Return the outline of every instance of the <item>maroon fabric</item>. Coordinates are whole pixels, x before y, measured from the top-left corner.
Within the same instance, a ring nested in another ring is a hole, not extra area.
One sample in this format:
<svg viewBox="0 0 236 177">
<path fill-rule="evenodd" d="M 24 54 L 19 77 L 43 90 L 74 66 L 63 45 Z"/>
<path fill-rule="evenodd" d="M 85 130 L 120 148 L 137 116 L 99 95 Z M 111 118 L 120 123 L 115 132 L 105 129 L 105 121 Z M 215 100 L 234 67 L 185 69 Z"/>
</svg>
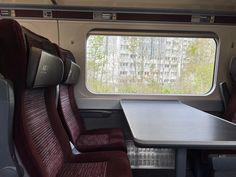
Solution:
<svg viewBox="0 0 236 177">
<path fill-rule="evenodd" d="M 115 150 L 119 150 L 126 151 L 126 146 L 124 141 L 124 137 L 121 129 L 111 129 L 93 130 L 91 131 L 85 130 L 84 124 L 80 116 L 79 110 L 78 110 L 74 95 L 74 85 L 61 85 L 60 88 L 59 104 L 58 109 L 63 122 L 64 126 L 68 133 L 70 139 L 79 151 L 85 152 L 92 151 Z M 73 54 L 69 51 L 59 48 L 58 49 L 61 58 L 65 61 L 66 60 L 70 60 L 75 61 Z"/>
<path fill-rule="evenodd" d="M 118 129 L 102 129 L 90 130 L 86 131 L 86 133 L 80 135 L 78 141 L 77 139 L 76 147 L 82 152 L 97 151 L 101 151 L 119 150 L 126 151 L 126 146 L 124 140 L 123 134 L 121 130 L 117 128 Z"/>
<path fill-rule="evenodd" d="M 31 176 L 55 176 L 55 174 L 60 169 L 63 162 L 63 156 L 59 144 L 50 127 L 45 106 L 44 93 L 44 89 L 32 90 L 26 90 L 26 77 L 28 58 L 29 50 L 27 49 L 31 46 L 35 46 L 41 48 L 45 48 L 46 51 L 51 52 L 51 50 L 47 50 L 46 46 L 50 45 L 50 41 L 33 33 L 28 30 L 22 28 L 16 21 L 8 19 L 4 19 L 0 21 L 0 50 L 1 55 L 0 62 L 0 71 L 5 77 L 13 82 L 15 99 L 14 126 L 14 140 L 18 151 L 23 163 Z M 55 47 L 53 51 L 57 51 Z"/>
<path fill-rule="evenodd" d="M 14 140 L 20 157 L 30 176 L 37 177 L 54 177 L 62 175 L 79 176 L 78 171 L 82 171 L 81 175 L 86 173 L 83 171 L 92 172 L 94 167 L 98 170 L 102 170 L 106 172 L 106 177 L 111 177 L 113 173 L 118 176 L 131 177 L 131 172 L 127 156 L 121 154 L 118 159 L 116 154 L 110 154 L 109 157 L 105 157 L 107 153 L 94 153 L 92 158 L 90 154 L 85 154 L 74 157 L 71 152 L 68 138 L 62 127 L 57 111 L 55 101 L 54 87 L 50 88 L 26 89 L 26 77 L 28 58 L 28 53 L 27 46 L 35 45 L 42 46 L 51 46 L 50 41 L 40 38 L 40 36 L 34 37 L 34 40 L 24 40 L 24 36 L 28 34 L 23 33 L 22 29 L 16 21 L 9 19 L 0 20 L 0 47 L 1 51 L 0 64 L 0 71 L 5 77 L 13 82 L 15 99 L 14 126 Z M 104 169 L 103 161 L 106 164 Z M 121 167 L 124 171 L 120 171 Z M 52 51 L 50 48 L 48 51 Z"/>
<path fill-rule="evenodd" d="M 94 135 L 83 135 L 79 136 L 78 142 L 77 146 L 80 142 L 83 146 L 83 144 L 90 146 L 91 145 L 104 145 L 108 143 L 109 143 L 109 136 L 106 134 L 96 134 Z"/>
<path fill-rule="evenodd" d="M 126 151 L 126 147 L 121 129 L 105 129 L 89 130 L 85 131 L 83 125 L 82 127 L 78 126 L 83 124 L 80 117 L 78 109 L 77 109 L 75 101 L 73 103 L 73 107 L 71 101 L 75 99 L 71 99 L 72 95 L 68 94 L 72 92 L 72 86 L 62 85 L 60 87 L 59 105 L 59 109 L 60 115 L 70 138 L 78 150 L 82 152 L 112 150 L 119 150 Z"/>
<path fill-rule="evenodd" d="M 25 115 L 22 121 L 24 121 L 23 125 L 24 131 L 27 136 L 26 142 L 30 145 L 30 150 L 32 154 L 32 158 L 34 158 L 37 163 L 37 166 L 42 176 L 54 177 L 56 173 L 57 174 L 61 167 L 63 163 L 64 159 L 61 147 L 58 140 L 53 132 L 48 116 L 46 106 L 45 104 L 44 91 L 43 89 L 37 89 L 31 90 L 26 92 L 23 103 L 25 106 Z"/>
<path fill-rule="evenodd" d="M 92 177 L 96 176 L 97 177 L 105 177 L 106 175 L 107 162 L 95 162 L 93 163 L 72 163 L 63 165 L 63 166 L 60 172 L 57 176 L 60 177 Z"/>
<path fill-rule="evenodd" d="M 27 49 L 25 45 L 25 41 L 23 36 L 22 34 L 22 30 L 19 24 L 15 21 L 6 19 L 2 19 L 1 21 L 0 19 L 0 31 L 1 29 L 0 38 L 0 70 L 3 75 L 8 79 L 14 82 L 14 89 L 18 91 L 19 90 L 21 90 L 26 86 L 21 82 L 25 80 L 26 76 L 26 68 L 27 60 L 24 59 L 27 57 Z"/>
<path fill-rule="evenodd" d="M 106 162 L 107 166 L 106 165 L 106 170 L 105 177 L 130 177 L 132 176 L 131 172 L 130 165 L 127 154 L 123 152 L 109 151 L 111 152 L 93 152 L 81 154 L 74 156 L 71 155 L 71 151 L 69 145 L 69 141 L 65 131 L 63 131 L 63 126 L 60 120 L 60 118 L 56 109 L 55 98 L 56 92 L 55 88 L 49 88 L 46 93 L 46 103 L 48 110 L 51 123 L 55 133 L 58 138 L 63 149 L 64 155 L 66 157 L 65 162 L 57 176 L 66 176 L 71 177 L 70 176 L 88 177 L 82 175 L 88 174 L 88 176 L 93 174 L 93 177 L 97 177 L 95 172 L 103 171 L 104 166 L 98 166 L 98 162 Z M 105 129 L 100 131 L 101 133 L 108 132 Z M 119 136 L 120 133 L 115 133 L 114 131 L 114 136 Z M 86 163 L 85 165 L 77 164 L 78 163 Z M 80 167 L 87 167 L 85 168 L 80 169 Z M 90 132 L 93 133 L 93 131 Z"/>
<path fill-rule="evenodd" d="M 87 130 L 86 133 L 87 135 L 94 134 L 109 134 L 110 136 L 124 139 L 122 130 L 118 128 L 107 129 L 103 128 L 105 129 L 99 129 Z"/>
<path fill-rule="evenodd" d="M 22 160 L 30 175 L 35 177 L 43 175 L 39 168 L 39 164 L 36 159 L 32 156 L 37 154 L 31 150 L 31 143 L 33 138 L 29 139 L 29 137 L 27 129 L 28 129 L 25 123 L 26 119 L 25 106 L 24 104 L 25 100 L 25 95 L 28 93 L 25 89 L 26 74 L 27 68 L 27 59 L 28 55 L 27 44 L 23 34 L 22 28 L 20 26 L 16 21 L 8 19 L 2 19 L 0 22 L 0 71 L 5 77 L 13 82 L 15 102 L 14 123 L 14 139 L 17 149 Z"/>
<path fill-rule="evenodd" d="M 109 152 L 104 152 L 96 153 L 92 152 L 78 155 L 80 156 L 74 156 L 72 163 L 63 165 L 58 175 L 60 177 L 64 176 L 66 173 L 67 177 L 89 177 L 93 175 L 94 176 L 99 177 L 104 174 L 104 177 L 132 177 L 131 170 L 126 167 L 130 166 L 126 153 L 122 152 L 112 151 Z M 79 171 L 76 171 L 76 167 L 78 170 L 78 166 L 82 166 L 83 165 L 77 162 L 83 162 L 85 168 L 79 170 Z M 68 172 L 69 171 L 74 171 L 74 173 Z"/>
<path fill-rule="evenodd" d="M 72 162 L 82 162 L 80 161 L 87 162 L 107 162 L 106 173 L 106 177 L 130 177 L 132 176 L 130 168 L 130 164 L 126 153 L 120 151 L 120 152 L 115 151 L 112 151 L 108 152 L 102 152 L 96 153 L 98 152 L 93 152 L 82 154 L 74 158 Z"/>
<path fill-rule="evenodd" d="M 73 110 L 72 109 L 69 97 L 68 91 L 68 87 L 63 85 L 61 85 L 60 88 L 59 103 L 59 107 L 60 113 L 63 118 L 62 120 L 63 122 L 66 126 L 65 126 L 70 138 L 74 144 L 76 141 L 80 134 L 82 129 L 84 128 L 80 125 L 83 125 L 81 121 L 80 123 L 79 120 L 75 118 L 75 115 Z"/>
<path fill-rule="evenodd" d="M 57 137 L 62 148 L 63 153 L 65 157 L 65 162 L 70 162 L 73 156 L 71 152 L 71 148 L 69 143 L 69 139 L 66 132 L 65 131 L 59 116 L 56 105 L 55 101 L 56 95 L 56 89 L 55 87 L 51 87 L 49 88 L 48 88 L 45 94 L 45 100 L 47 109 L 49 116 L 50 122 L 56 136 Z"/>
</svg>

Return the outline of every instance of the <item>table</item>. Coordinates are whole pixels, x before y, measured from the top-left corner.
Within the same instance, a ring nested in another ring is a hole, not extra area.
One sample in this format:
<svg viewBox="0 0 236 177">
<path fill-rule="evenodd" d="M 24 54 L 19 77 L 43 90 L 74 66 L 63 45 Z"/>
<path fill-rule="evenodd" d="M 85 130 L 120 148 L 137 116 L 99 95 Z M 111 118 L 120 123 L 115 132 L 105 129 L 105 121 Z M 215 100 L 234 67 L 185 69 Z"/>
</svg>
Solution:
<svg viewBox="0 0 236 177">
<path fill-rule="evenodd" d="M 215 116 L 189 106 L 177 101 L 159 101 L 137 100 L 121 100 L 120 102 L 129 125 L 135 142 L 138 146 L 145 147 L 170 147 L 176 149 L 176 177 L 182 177 L 186 176 L 186 171 L 187 149 L 236 149 L 236 125 Z"/>
</svg>

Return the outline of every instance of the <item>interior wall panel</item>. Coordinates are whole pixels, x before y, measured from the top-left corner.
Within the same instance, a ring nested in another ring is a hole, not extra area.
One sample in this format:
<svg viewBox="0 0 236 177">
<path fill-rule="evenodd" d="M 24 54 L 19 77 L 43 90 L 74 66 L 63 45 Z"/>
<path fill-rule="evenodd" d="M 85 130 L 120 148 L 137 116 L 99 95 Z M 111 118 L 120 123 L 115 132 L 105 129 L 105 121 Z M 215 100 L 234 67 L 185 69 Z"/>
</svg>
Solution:
<svg viewBox="0 0 236 177">
<path fill-rule="evenodd" d="M 56 20 L 40 20 L 22 19 L 17 19 L 18 22 L 23 26 L 27 28 L 35 33 L 43 36 L 47 38 L 53 42 L 57 44 L 59 43 L 58 33 L 58 29 L 57 22 Z"/>
<path fill-rule="evenodd" d="M 111 109 L 120 109 L 119 100 L 122 99 L 158 99 L 171 100 L 176 99 L 184 102 L 188 104 L 207 111 L 220 111 L 222 107 L 221 102 L 218 85 L 220 82 L 229 80 L 227 69 L 229 61 L 232 56 L 236 55 L 236 51 L 232 44 L 236 41 L 236 37 L 235 33 L 236 27 L 234 26 L 207 25 L 185 24 L 156 23 L 129 23 L 107 22 L 96 22 L 74 21 L 67 21 L 59 20 L 60 35 L 60 42 L 62 47 L 69 49 L 74 53 L 77 61 L 81 67 L 80 80 L 76 87 L 75 92 L 77 99 L 78 106 L 83 109 L 102 109 L 106 108 Z M 153 30 L 166 30 L 171 31 L 171 30 L 208 32 L 212 32 L 217 34 L 219 38 L 218 51 L 216 62 L 215 80 L 215 89 L 207 96 L 193 96 L 171 95 L 173 96 L 165 95 L 121 95 L 123 94 L 114 95 L 94 94 L 88 91 L 85 80 L 85 68 L 86 46 L 86 41 L 89 31 L 95 29 L 120 29 Z"/>
<path fill-rule="evenodd" d="M 235 0 L 213 0 L 209 1 L 203 0 L 177 0 L 179 1 L 173 0 L 119 0 L 99 0 L 101 1 L 95 0 L 56 0 L 57 4 L 60 6 L 68 6 L 77 7 L 81 6 L 92 7 L 98 7 L 121 8 L 131 8 L 154 9 L 162 9 L 166 10 L 173 9 L 184 9 L 191 10 L 212 11 L 218 11 L 235 12 L 236 3 Z M 51 1 L 49 0 L 36 0 L 32 1 L 26 0 L 0 0 L 0 4 L 8 4 L 41 5 L 46 5 L 53 6 Z"/>
<path fill-rule="evenodd" d="M 236 38 L 235 32 L 236 26 L 210 25 L 182 24 L 160 23 L 137 23 L 105 22 L 73 21 L 59 20 L 58 22 L 55 20 L 44 20 L 16 19 L 22 25 L 36 33 L 41 35 L 49 39 L 53 42 L 61 45 L 63 47 L 72 51 L 76 58 L 77 62 L 81 67 L 81 71 L 80 78 L 75 90 L 78 107 L 82 109 L 120 109 L 119 100 L 127 98 L 132 99 L 159 99 L 170 100 L 176 99 L 198 108 L 208 111 L 221 111 L 221 106 L 218 84 L 223 81 L 229 81 L 229 77 L 228 70 L 229 62 L 232 56 L 236 56 L 236 52 L 235 48 Z M 203 32 L 208 31 L 216 33 L 218 35 L 219 39 L 217 62 L 216 71 L 217 75 L 214 92 L 207 96 L 186 96 L 176 95 L 172 96 L 166 95 L 155 95 L 157 96 L 149 95 L 113 95 L 93 94 L 86 88 L 85 77 L 86 43 L 88 32 L 94 29 L 128 29 L 151 30 L 172 30 L 197 31 Z"/>
</svg>

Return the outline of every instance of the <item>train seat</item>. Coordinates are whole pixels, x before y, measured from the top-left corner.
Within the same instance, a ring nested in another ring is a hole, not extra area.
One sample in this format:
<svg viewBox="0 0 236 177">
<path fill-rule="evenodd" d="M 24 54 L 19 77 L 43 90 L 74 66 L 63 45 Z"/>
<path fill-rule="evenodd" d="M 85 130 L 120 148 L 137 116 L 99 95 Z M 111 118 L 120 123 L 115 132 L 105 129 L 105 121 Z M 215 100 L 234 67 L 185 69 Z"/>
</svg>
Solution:
<svg viewBox="0 0 236 177">
<path fill-rule="evenodd" d="M 112 129 L 104 129 L 86 130 L 78 109 L 76 105 L 74 94 L 74 85 L 78 82 L 80 68 L 75 62 L 74 55 L 69 51 L 61 48 L 59 49 L 61 57 L 64 61 L 65 67 L 63 82 L 60 86 L 59 107 L 59 112 L 71 140 L 77 149 L 82 152 L 95 151 L 100 151 L 121 150 L 126 151 L 126 146 L 124 141 L 124 137 L 121 129 L 116 128 Z"/>
<path fill-rule="evenodd" d="M 229 97 L 228 95 L 230 94 L 223 94 L 222 98 L 223 97 L 224 99 L 222 100 L 228 100 L 226 104 L 225 111 L 223 115 L 223 116 L 225 119 L 233 122 L 236 123 L 236 57 L 233 57 L 231 60 L 229 69 L 231 78 L 231 93 Z M 225 91 L 226 93 L 228 92 L 226 91 Z"/>
<path fill-rule="evenodd" d="M 230 93 L 226 82 L 222 82 L 219 84 L 219 88 L 222 101 L 223 105 L 223 112 L 224 112 L 222 118 L 225 117 L 226 120 L 227 118 L 226 114 L 225 116 L 224 114 L 227 112 L 225 112 L 228 106 L 230 97 Z"/>
<path fill-rule="evenodd" d="M 21 159 L 27 170 L 30 176 L 39 177 L 77 177 L 88 176 L 93 177 L 97 176 L 110 177 L 130 177 L 132 176 L 127 155 L 123 152 L 105 152 L 73 155 L 71 151 L 69 141 L 60 121 L 55 102 L 55 86 L 61 82 L 63 76 L 64 66 L 62 60 L 56 56 L 56 50 L 53 44 L 48 40 L 22 28 L 16 21 L 8 19 L 4 19 L 0 21 L 0 47 L 3 52 L 0 61 L 0 69 L 4 76 L 13 82 L 15 98 L 14 127 L 14 140 Z"/>
<path fill-rule="evenodd" d="M 13 136 L 13 124 L 14 102 L 14 95 L 12 85 L 10 81 L 4 78 L 5 77 L 0 74 L 0 114 L 1 112 L 0 121 L 0 173 L 0 177 L 17 177 L 21 175 L 23 171 L 22 171 L 20 166 L 17 161 L 17 159 L 15 155 L 14 144 L 12 140 Z"/>
</svg>

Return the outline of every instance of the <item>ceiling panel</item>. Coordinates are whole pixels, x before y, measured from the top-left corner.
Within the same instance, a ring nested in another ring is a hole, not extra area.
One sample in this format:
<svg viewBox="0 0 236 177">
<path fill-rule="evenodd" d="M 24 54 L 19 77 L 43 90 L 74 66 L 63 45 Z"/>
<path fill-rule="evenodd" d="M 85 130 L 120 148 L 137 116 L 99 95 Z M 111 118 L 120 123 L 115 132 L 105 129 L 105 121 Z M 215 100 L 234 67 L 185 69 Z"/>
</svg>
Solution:
<svg viewBox="0 0 236 177">
<path fill-rule="evenodd" d="M 54 0 L 59 4 L 57 5 L 68 6 L 80 6 L 97 7 L 101 7 L 124 8 L 135 8 L 158 9 L 162 9 L 166 10 L 171 9 L 179 9 L 184 10 L 182 9 L 190 10 L 213 11 L 230 11 L 232 12 L 236 10 L 236 0 L 212 0 L 208 1 L 204 0 L 153 0 Z M 28 4 L 35 5 L 52 5 L 51 1 L 49 0 L 36 0 L 32 1 L 26 0 L 0 0 L 0 3 L 7 4 L 25 4 L 30 5 Z"/>
</svg>

